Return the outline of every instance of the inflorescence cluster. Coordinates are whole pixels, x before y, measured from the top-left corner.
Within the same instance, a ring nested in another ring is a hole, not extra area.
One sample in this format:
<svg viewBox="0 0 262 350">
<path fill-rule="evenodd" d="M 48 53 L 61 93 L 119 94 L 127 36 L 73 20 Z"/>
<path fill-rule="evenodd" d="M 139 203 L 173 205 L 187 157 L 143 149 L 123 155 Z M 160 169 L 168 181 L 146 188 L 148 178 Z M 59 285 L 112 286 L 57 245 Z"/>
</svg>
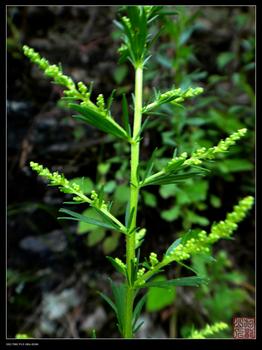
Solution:
<svg viewBox="0 0 262 350">
<path fill-rule="evenodd" d="M 203 160 L 211 160 L 215 158 L 218 153 L 223 153 L 227 151 L 229 147 L 235 144 L 235 142 L 245 135 L 248 129 L 243 128 L 232 134 L 224 140 L 220 140 L 217 146 L 214 146 L 207 149 L 204 147 L 198 149 L 194 152 L 192 154 L 189 158 L 186 152 L 184 152 L 178 157 L 176 157 L 170 160 L 165 168 L 166 171 L 170 171 L 177 167 L 177 165 L 189 166 L 192 165 L 197 165 L 201 164 Z"/>
<path fill-rule="evenodd" d="M 213 225 L 209 234 L 204 230 L 197 233 L 195 237 L 191 238 L 184 243 L 180 243 L 170 254 L 166 255 L 163 260 L 167 263 L 174 261 L 180 262 L 181 261 L 189 258 L 195 253 L 208 253 L 210 245 L 223 238 L 230 238 L 232 234 L 237 228 L 237 224 L 242 220 L 253 205 L 254 199 L 252 196 L 248 196 L 241 200 L 240 200 L 239 204 L 234 206 L 234 211 L 226 215 L 226 220 Z"/>
<path fill-rule="evenodd" d="M 228 326 L 226 323 L 222 322 L 217 322 L 212 325 L 206 325 L 206 327 L 204 329 L 200 330 L 193 330 L 189 338 L 194 339 L 204 339 L 209 336 L 219 332 L 228 328 Z"/>
<path fill-rule="evenodd" d="M 91 93 L 89 88 L 82 82 L 78 82 L 76 85 L 70 76 L 64 75 L 61 66 L 55 65 L 51 65 L 48 60 L 40 56 L 40 54 L 33 49 L 24 44 L 23 48 L 24 54 L 44 72 L 45 75 L 53 79 L 56 84 L 61 85 L 67 88 L 64 92 L 65 99 L 76 100 L 80 100 L 82 106 L 88 106 L 88 107 L 103 113 L 106 117 L 108 115 L 108 111 L 105 109 L 104 96 L 101 94 L 98 95 L 97 100 L 97 104 L 94 104 L 90 99 Z"/>
<path fill-rule="evenodd" d="M 185 90 L 180 89 L 182 88 L 173 89 L 164 93 L 158 95 L 155 101 L 148 105 L 143 108 L 142 111 L 143 114 L 148 113 L 155 109 L 161 105 L 166 103 L 170 103 L 177 104 L 184 101 L 185 99 L 194 97 L 200 94 L 204 91 L 202 87 L 198 87 L 194 88 L 190 87 Z"/>
</svg>

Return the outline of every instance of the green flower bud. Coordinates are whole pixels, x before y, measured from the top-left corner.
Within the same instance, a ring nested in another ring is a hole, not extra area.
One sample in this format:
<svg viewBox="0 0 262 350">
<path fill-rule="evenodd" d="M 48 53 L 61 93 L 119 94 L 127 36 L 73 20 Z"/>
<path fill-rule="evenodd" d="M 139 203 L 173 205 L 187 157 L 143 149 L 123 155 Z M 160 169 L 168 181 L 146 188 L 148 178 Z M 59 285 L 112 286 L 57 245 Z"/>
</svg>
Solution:
<svg viewBox="0 0 262 350">
<path fill-rule="evenodd" d="M 97 98 L 97 104 L 98 108 L 102 111 L 104 111 L 105 104 L 104 99 L 104 98 L 103 94 L 99 94 Z"/>
<path fill-rule="evenodd" d="M 153 268 L 158 262 L 159 262 L 157 258 L 157 254 L 153 252 L 151 252 L 149 258 L 150 263 Z"/>
</svg>

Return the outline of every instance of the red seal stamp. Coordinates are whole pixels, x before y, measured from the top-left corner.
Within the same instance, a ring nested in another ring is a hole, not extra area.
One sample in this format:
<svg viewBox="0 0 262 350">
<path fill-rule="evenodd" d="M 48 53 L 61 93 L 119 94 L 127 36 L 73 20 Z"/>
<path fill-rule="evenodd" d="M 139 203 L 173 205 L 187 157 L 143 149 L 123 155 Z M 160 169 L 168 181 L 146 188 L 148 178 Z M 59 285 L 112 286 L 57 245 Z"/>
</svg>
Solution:
<svg viewBox="0 0 262 350">
<path fill-rule="evenodd" d="M 255 339 L 256 337 L 256 332 L 255 319 L 253 316 L 252 318 L 246 317 L 234 317 L 233 320 L 233 337 L 236 339 Z"/>
</svg>

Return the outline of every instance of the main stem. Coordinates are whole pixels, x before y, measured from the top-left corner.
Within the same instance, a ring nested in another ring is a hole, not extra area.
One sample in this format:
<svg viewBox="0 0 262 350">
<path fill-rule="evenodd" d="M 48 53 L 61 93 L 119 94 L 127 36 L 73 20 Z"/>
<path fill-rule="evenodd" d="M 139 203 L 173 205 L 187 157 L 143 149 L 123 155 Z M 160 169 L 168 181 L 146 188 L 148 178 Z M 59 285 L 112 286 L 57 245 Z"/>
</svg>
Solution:
<svg viewBox="0 0 262 350">
<path fill-rule="evenodd" d="M 135 76 L 135 98 L 133 132 L 133 140 L 137 142 L 131 143 L 131 157 L 130 166 L 131 170 L 130 179 L 130 215 L 133 210 L 133 214 L 132 221 L 130 227 L 130 231 L 136 227 L 137 211 L 139 192 L 139 185 L 137 177 L 137 171 L 139 163 L 139 156 L 140 142 L 137 137 L 140 131 L 141 126 L 142 108 L 143 86 L 143 70 L 142 66 L 136 67 Z M 132 330 L 133 308 L 135 293 L 133 286 L 130 286 L 127 281 L 126 300 L 125 318 L 124 331 L 124 338 L 132 338 L 133 334 Z M 135 257 L 135 232 L 134 232 L 126 237 L 126 258 L 127 272 L 130 277 L 131 273 L 132 266 L 131 264 Z"/>
</svg>

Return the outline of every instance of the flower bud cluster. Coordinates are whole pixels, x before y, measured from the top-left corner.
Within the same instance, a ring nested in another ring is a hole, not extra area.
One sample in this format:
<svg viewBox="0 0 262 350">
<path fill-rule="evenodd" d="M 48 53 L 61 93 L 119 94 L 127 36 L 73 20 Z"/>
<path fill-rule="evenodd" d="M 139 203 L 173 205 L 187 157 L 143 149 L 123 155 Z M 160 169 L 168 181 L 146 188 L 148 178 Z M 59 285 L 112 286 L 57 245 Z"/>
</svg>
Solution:
<svg viewBox="0 0 262 350">
<path fill-rule="evenodd" d="M 122 19 L 122 20 L 129 29 L 131 29 L 131 24 L 130 20 L 127 16 L 123 16 Z"/>
<path fill-rule="evenodd" d="M 227 151 L 230 146 L 235 144 L 235 141 L 239 140 L 242 137 L 246 134 L 247 130 L 246 128 L 242 128 L 244 129 L 240 129 L 236 132 L 232 134 L 227 138 L 225 140 L 221 140 L 217 146 L 213 147 L 213 151 L 215 153 L 213 154 Z"/>
<path fill-rule="evenodd" d="M 115 260 L 116 264 L 120 266 L 123 270 L 126 270 L 126 264 L 124 263 L 123 262 L 121 259 L 117 258 L 113 259 Z"/>
<path fill-rule="evenodd" d="M 144 269 L 146 268 L 140 268 L 137 272 L 137 279 L 141 278 L 144 274 L 146 270 Z"/>
<path fill-rule="evenodd" d="M 44 71 L 44 74 L 51 78 L 53 78 L 54 82 L 60 85 L 64 86 L 69 89 L 64 91 L 64 95 L 67 97 L 70 97 L 74 99 L 79 100 L 89 101 L 90 97 L 90 93 L 86 85 L 82 82 L 78 82 L 77 87 L 73 81 L 70 77 L 63 74 L 61 67 L 54 65 L 50 65 L 46 59 L 41 57 L 39 53 L 34 50 L 34 49 L 24 45 L 23 48 L 24 53 L 33 63 L 37 64 L 40 69 Z"/>
<path fill-rule="evenodd" d="M 179 157 L 175 157 L 170 160 L 167 164 L 165 168 L 165 171 L 171 171 L 175 169 L 177 165 L 179 165 L 185 161 L 187 157 L 187 153 L 185 152 L 183 152 Z"/>
<path fill-rule="evenodd" d="M 228 326 L 226 323 L 222 322 L 217 322 L 212 325 L 207 325 L 204 329 L 200 330 L 194 330 L 191 334 L 190 338 L 195 339 L 203 339 L 207 337 L 208 336 L 212 335 L 221 331 L 228 328 Z"/>
<path fill-rule="evenodd" d="M 68 88 L 69 89 L 75 89 L 75 85 L 72 79 L 69 77 L 63 74 L 62 70 L 59 66 L 55 65 L 50 65 L 48 61 L 40 56 L 39 53 L 35 52 L 34 49 L 28 47 L 28 46 L 24 45 L 23 47 L 24 53 L 30 60 L 38 65 L 40 69 L 44 71 L 45 75 L 54 79 L 55 83 L 62 85 Z"/>
<path fill-rule="evenodd" d="M 206 243 L 206 233 L 204 230 L 199 232 L 197 237 L 195 238 L 191 238 L 184 243 L 180 243 L 172 253 L 168 255 L 163 258 L 169 261 L 177 261 L 177 262 L 188 259 L 192 254 L 197 253 L 197 254 L 202 253 L 209 253 L 210 250 Z"/>
<path fill-rule="evenodd" d="M 103 199 L 101 204 L 100 205 L 99 200 L 100 202 L 99 197 L 96 191 L 92 190 L 91 193 L 90 197 L 91 199 L 92 204 L 99 208 L 103 209 L 107 209 L 107 206 L 104 200 Z"/>
<path fill-rule="evenodd" d="M 61 175 L 57 172 L 55 172 L 51 173 L 48 168 L 45 168 L 41 165 L 37 163 L 31 161 L 30 164 L 31 168 L 35 171 L 41 176 L 46 178 L 50 181 L 52 185 L 60 185 L 64 187 L 69 186 L 69 181 L 66 179 L 65 179 L 64 175 Z M 74 184 L 74 185 L 78 186 L 75 184 Z"/>
<path fill-rule="evenodd" d="M 100 110 L 104 112 L 105 110 L 105 103 L 103 94 L 99 94 L 97 98 L 97 106 L 99 109 Z"/>
<path fill-rule="evenodd" d="M 162 100 L 168 100 L 168 102 L 172 101 L 177 103 L 178 102 L 182 102 L 187 98 L 194 97 L 200 94 L 204 91 L 202 87 L 198 87 L 194 88 L 191 87 L 184 91 L 183 92 L 181 88 L 171 90 L 167 92 L 160 95 L 159 99 Z"/>
<path fill-rule="evenodd" d="M 90 199 L 84 195 L 79 185 L 75 183 L 72 183 L 64 177 L 64 175 L 57 172 L 50 172 L 50 170 L 37 163 L 31 161 L 30 164 L 31 168 L 35 171 L 41 176 L 45 178 L 50 181 L 50 184 L 56 186 L 60 186 L 59 189 L 61 192 L 75 194 L 78 196 L 73 197 L 73 200 L 79 202 L 79 201 L 83 201 L 83 196 L 87 202 L 90 202 Z"/>
<path fill-rule="evenodd" d="M 247 130 L 246 128 L 243 128 L 232 134 L 227 138 L 225 140 L 221 140 L 218 144 L 219 145 L 207 149 L 203 147 L 199 149 L 194 152 L 193 153 L 190 158 L 185 161 L 184 165 L 190 166 L 188 165 L 197 165 L 201 164 L 203 160 L 208 159 L 210 160 L 215 158 L 216 154 L 226 152 L 229 148 L 231 146 L 235 144 L 235 142 L 246 134 Z"/>
<path fill-rule="evenodd" d="M 152 268 L 157 264 L 159 263 L 157 256 L 157 254 L 153 252 L 151 252 L 149 258 L 150 263 Z"/>
<path fill-rule="evenodd" d="M 135 248 L 137 249 L 141 244 L 144 237 L 146 233 L 146 229 L 144 228 L 140 229 L 140 230 L 136 232 L 135 237 Z"/>
<path fill-rule="evenodd" d="M 222 238 L 226 238 L 230 237 L 233 232 L 233 231 L 237 229 L 237 224 L 245 217 L 247 213 L 251 208 L 254 202 L 254 198 L 252 196 L 248 196 L 241 200 L 238 205 L 234 206 L 234 211 L 228 214 L 225 221 L 221 221 L 217 224 L 214 224 L 211 229 L 211 231 L 208 237 L 208 243 L 213 243 Z"/>
<path fill-rule="evenodd" d="M 203 92 L 203 88 L 202 87 L 198 87 L 194 88 L 190 87 L 184 91 L 181 88 L 173 89 L 164 93 L 159 95 L 155 101 L 147 106 L 144 107 L 142 111 L 143 113 L 147 113 L 152 110 L 165 103 L 171 102 L 172 103 L 179 103 L 184 101 L 185 99 L 196 96 Z"/>
<path fill-rule="evenodd" d="M 209 235 L 207 235 L 207 232 L 203 230 L 199 232 L 195 238 L 191 238 L 184 243 L 180 243 L 170 254 L 165 256 L 164 259 L 169 262 L 173 261 L 177 261 L 177 262 L 188 259 L 191 256 L 196 253 L 209 253 L 210 248 L 209 247 L 210 245 L 223 238 L 229 238 L 233 232 L 237 229 L 238 225 L 237 224 L 245 217 L 247 213 L 251 208 L 254 201 L 254 197 L 248 196 L 241 200 L 238 205 L 234 206 L 234 211 L 226 215 L 226 220 L 213 225 L 211 231 Z"/>
</svg>

